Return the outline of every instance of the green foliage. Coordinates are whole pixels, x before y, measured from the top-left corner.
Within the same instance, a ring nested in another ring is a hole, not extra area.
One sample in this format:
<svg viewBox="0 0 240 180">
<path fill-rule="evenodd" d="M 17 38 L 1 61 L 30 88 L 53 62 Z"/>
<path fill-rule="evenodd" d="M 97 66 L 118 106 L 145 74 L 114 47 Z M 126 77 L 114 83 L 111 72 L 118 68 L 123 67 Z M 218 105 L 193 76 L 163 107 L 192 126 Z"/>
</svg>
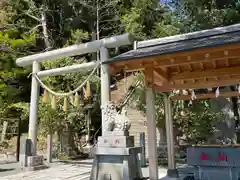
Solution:
<svg viewBox="0 0 240 180">
<path fill-rule="evenodd" d="M 124 32 L 129 32 L 139 39 L 145 39 L 168 36 L 198 30 L 231 24 L 240 22 L 240 5 L 239 1 L 229 0 L 175 0 L 171 2 L 167 1 L 164 5 L 157 0 L 135 0 L 131 1 L 123 0 L 82 0 L 84 1 L 74 0 L 69 1 L 63 0 L 49 0 L 44 2 L 32 0 L 2 0 L 0 3 L 0 28 L 4 26 L 4 30 L 0 30 L 0 117 L 15 116 L 27 121 L 29 108 L 30 86 L 30 81 L 27 77 L 30 72 L 29 66 L 25 69 L 16 67 L 15 62 L 16 58 L 27 55 L 44 51 L 46 48 L 46 36 L 43 36 L 43 25 L 40 20 L 44 11 L 46 14 L 46 20 L 47 36 L 53 48 L 58 48 L 67 46 L 72 44 L 85 42 L 99 38 L 120 34 Z M 71 104 L 67 113 L 62 111 L 63 99 L 58 99 L 58 105 L 56 110 L 51 110 L 50 105 L 42 104 L 40 99 L 39 118 L 39 126 L 41 131 L 45 134 L 65 129 L 70 126 L 74 132 L 83 133 L 86 125 L 85 119 L 86 107 L 92 106 L 91 117 L 93 121 L 92 125 L 94 130 L 99 129 L 101 117 L 100 110 L 100 81 L 96 74 L 90 81 L 93 97 L 88 101 L 84 101 L 80 109 L 76 109 Z M 175 126 L 176 131 L 179 136 L 185 135 L 187 140 L 195 143 L 205 140 L 204 134 L 209 135 L 212 131 L 212 124 L 219 114 L 212 113 L 208 106 L 209 102 L 207 101 L 203 103 L 196 102 L 192 107 L 187 107 L 184 102 L 177 102 L 173 103 Z M 82 83 L 88 75 L 87 73 L 74 73 L 61 76 L 43 78 L 44 83 L 54 91 L 63 92 L 67 92 L 74 89 Z M 93 54 L 89 55 L 70 57 L 42 63 L 42 69 L 48 69 L 83 63 L 92 60 Z M 137 107 L 144 112 L 146 108 L 145 97 L 145 88 L 143 75 L 141 74 L 137 77 L 142 80 L 142 86 L 137 88 L 134 97 Z M 163 100 L 162 94 L 156 94 L 156 109 L 157 125 L 160 127 L 165 127 Z M 78 91 L 83 101 L 84 89 Z M 73 102 L 72 96 L 69 101 Z"/>
<path fill-rule="evenodd" d="M 183 137 L 184 141 L 189 143 L 196 144 L 205 142 L 209 139 L 208 138 L 212 136 L 215 129 L 214 127 L 214 123 L 221 117 L 221 113 L 216 113 L 211 110 L 210 105 L 208 100 L 204 100 L 206 101 L 194 101 L 192 106 L 189 106 L 189 105 L 185 103 L 180 105 L 181 101 L 179 103 L 179 101 L 174 103 L 175 109 L 174 115 L 175 129 L 176 136 Z"/>
<path fill-rule="evenodd" d="M 89 33 L 80 29 L 76 29 L 78 30 L 72 30 L 71 33 L 71 37 L 69 41 L 69 44 L 73 44 L 82 43 L 84 41 L 88 40 L 89 36 Z"/>
<path fill-rule="evenodd" d="M 141 10 L 135 7 L 133 7 L 129 12 L 129 13 L 124 15 L 121 20 L 123 24 L 125 27 L 126 31 L 133 35 L 137 38 L 141 38 L 146 36 L 144 32 L 143 33 L 144 25 L 140 23 L 141 21 L 140 16 L 141 18 Z"/>
<path fill-rule="evenodd" d="M 12 104 L 8 107 L 11 108 L 12 108 L 16 109 L 21 112 L 21 117 L 20 115 L 21 120 L 23 120 L 27 121 L 27 120 L 29 116 L 29 103 L 22 102 L 19 102 Z"/>
<path fill-rule="evenodd" d="M 19 112 L 19 108 L 14 105 L 17 103 L 24 104 L 24 102 L 28 101 L 29 97 L 25 95 L 29 93 L 30 81 L 25 77 L 30 73 L 26 70 L 16 67 L 14 60 L 20 55 L 23 55 L 29 51 L 34 44 L 35 40 L 35 34 L 25 35 L 24 34 L 20 35 L 17 30 L 12 29 L 10 30 L 0 31 L 0 46 L 3 50 L 0 53 L 0 92 L 1 116 L 4 117 L 13 116 L 7 112 L 13 111 L 9 109 L 14 109 Z"/>
<path fill-rule="evenodd" d="M 203 142 L 206 142 L 208 138 L 212 135 L 215 129 L 214 124 L 215 121 L 222 117 L 222 112 L 216 113 L 211 110 L 210 101 L 206 100 L 207 101 L 194 101 L 191 107 L 187 102 L 181 101 L 174 101 L 172 106 L 173 108 L 173 116 L 174 128 L 175 136 L 178 137 L 183 138 L 184 141 L 195 144 Z M 165 118 L 164 101 L 162 93 L 155 93 L 155 105 L 156 115 L 155 113 L 157 127 L 161 128 L 165 128 Z M 140 111 L 146 112 L 146 103 L 145 90 L 144 77 L 142 73 L 140 73 L 137 78 L 137 79 L 142 81 L 142 85 L 136 88 L 135 94 L 132 98 L 136 102 L 136 106 Z"/>
<path fill-rule="evenodd" d="M 229 1 L 219 0 L 212 1 L 208 0 L 175 0 L 177 1 L 173 1 L 175 12 L 181 20 L 183 24 L 184 24 L 189 27 L 185 27 L 185 32 L 190 31 L 205 29 L 214 27 L 228 25 L 240 22 L 240 18 L 239 11 L 240 10 L 238 1 L 228 0 Z"/>
</svg>

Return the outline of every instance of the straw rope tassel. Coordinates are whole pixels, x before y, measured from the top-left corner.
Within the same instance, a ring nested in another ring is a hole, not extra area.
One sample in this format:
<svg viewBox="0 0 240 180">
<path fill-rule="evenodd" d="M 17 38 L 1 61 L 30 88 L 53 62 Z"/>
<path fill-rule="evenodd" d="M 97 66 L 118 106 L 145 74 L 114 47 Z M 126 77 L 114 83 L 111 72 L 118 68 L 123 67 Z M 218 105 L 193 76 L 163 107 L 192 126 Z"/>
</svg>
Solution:
<svg viewBox="0 0 240 180">
<path fill-rule="evenodd" d="M 65 113 L 68 109 L 68 101 L 67 97 L 64 97 L 64 101 L 63 110 Z"/>
<path fill-rule="evenodd" d="M 78 93 L 76 91 L 74 99 L 74 106 L 77 107 L 78 107 L 80 102 L 79 99 L 80 98 Z"/>
<path fill-rule="evenodd" d="M 87 98 L 91 97 L 91 91 L 90 82 L 88 81 L 86 86 L 85 99 L 89 99 Z"/>
<path fill-rule="evenodd" d="M 45 88 L 43 98 L 43 103 L 46 104 L 49 102 L 49 94 L 47 90 Z"/>
<path fill-rule="evenodd" d="M 53 108 L 55 110 L 57 108 L 56 103 L 56 96 L 52 96 L 51 103 L 52 110 Z"/>
<path fill-rule="evenodd" d="M 193 100 L 197 99 L 196 95 L 194 91 L 195 90 L 192 90 L 191 99 L 192 100 Z"/>
<path fill-rule="evenodd" d="M 217 99 L 220 95 L 220 92 L 219 87 L 217 88 L 215 94 Z"/>
</svg>

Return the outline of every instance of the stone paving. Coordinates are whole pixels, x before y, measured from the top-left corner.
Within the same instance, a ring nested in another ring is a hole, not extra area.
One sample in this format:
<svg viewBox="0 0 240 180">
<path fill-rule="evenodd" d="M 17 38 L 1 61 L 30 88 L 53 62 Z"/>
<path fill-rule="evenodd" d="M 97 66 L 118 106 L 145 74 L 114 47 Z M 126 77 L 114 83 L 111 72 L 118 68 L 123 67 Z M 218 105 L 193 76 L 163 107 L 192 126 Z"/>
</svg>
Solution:
<svg viewBox="0 0 240 180">
<path fill-rule="evenodd" d="M 48 169 L 36 171 L 30 171 L 22 172 L 17 174 L 1 177 L 1 180 L 85 180 L 89 179 L 91 169 L 91 165 L 73 164 L 74 165 L 63 164 L 65 165 L 60 165 L 56 167 L 52 167 Z"/>
<path fill-rule="evenodd" d="M 91 165 L 81 165 L 83 164 L 77 165 L 68 165 L 64 164 L 66 165 L 60 165 L 56 167 L 52 167 L 48 169 L 37 171 L 29 172 L 22 172 L 17 174 L 5 176 L 0 178 L 2 180 L 89 180 L 90 177 Z M 166 174 L 166 170 L 161 168 L 160 170 L 159 168 L 159 178 L 165 180 L 169 180 L 169 178 L 163 178 Z M 144 177 L 148 177 L 148 168 L 144 168 L 142 169 Z"/>
<path fill-rule="evenodd" d="M 20 170 L 19 172 L 9 175 L 1 175 L 2 172 L 0 172 L 0 180 L 89 180 L 91 168 L 92 166 L 92 160 L 88 159 L 90 160 L 84 160 L 71 163 L 53 163 L 50 168 L 44 170 L 34 171 L 28 171 L 24 172 Z M 165 178 L 167 170 L 163 167 L 159 167 L 159 178 L 165 180 L 169 180 L 169 178 Z M 143 176 L 145 177 L 149 177 L 149 169 L 147 166 L 146 168 L 142 168 Z M 4 167 L 9 168 L 13 166 L 14 165 L 8 164 L 8 166 L 4 165 L 5 166 L 0 166 L 0 168 Z"/>
</svg>

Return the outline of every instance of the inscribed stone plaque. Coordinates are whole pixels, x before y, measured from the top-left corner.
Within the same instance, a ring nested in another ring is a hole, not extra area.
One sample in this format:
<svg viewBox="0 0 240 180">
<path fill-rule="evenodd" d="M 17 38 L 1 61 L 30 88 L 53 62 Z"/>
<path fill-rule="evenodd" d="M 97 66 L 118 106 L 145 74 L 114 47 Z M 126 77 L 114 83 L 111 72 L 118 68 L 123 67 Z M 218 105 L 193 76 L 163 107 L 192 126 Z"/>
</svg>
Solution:
<svg viewBox="0 0 240 180">
<path fill-rule="evenodd" d="M 132 136 L 106 136 L 108 137 L 104 136 L 100 136 L 99 138 L 98 136 L 98 146 L 101 147 L 134 147 L 134 137 Z"/>
</svg>

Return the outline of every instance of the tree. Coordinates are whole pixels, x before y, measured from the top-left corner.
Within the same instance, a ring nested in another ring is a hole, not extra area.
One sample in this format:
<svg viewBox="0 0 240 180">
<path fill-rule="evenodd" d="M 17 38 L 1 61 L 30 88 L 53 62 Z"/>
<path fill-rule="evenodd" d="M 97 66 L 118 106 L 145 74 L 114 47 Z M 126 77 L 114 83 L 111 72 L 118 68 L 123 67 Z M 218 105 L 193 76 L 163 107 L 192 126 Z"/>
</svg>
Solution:
<svg viewBox="0 0 240 180">
<path fill-rule="evenodd" d="M 81 43 L 127 32 L 132 34 L 139 39 L 147 39 L 167 36 L 214 27 L 236 23 L 240 21 L 239 11 L 240 9 L 239 2 L 231 0 L 224 1 L 220 0 L 211 1 L 207 0 L 180 0 L 159 2 L 159 0 L 135 0 L 131 1 L 121 0 L 86 0 L 82 1 L 72 0 L 68 1 L 62 0 L 46 0 L 42 1 L 32 0 L 21 0 L 17 1 L 13 0 L 1 0 L 0 5 L 0 98 L 0 107 L 3 107 L 1 113 L 11 112 L 17 116 L 20 115 L 11 109 L 21 110 L 23 118 L 26 118 L 27 109 L 30 97 L 25 95 L 30 93 L 30 82 L 27 76 L 31 70 L 28 66 L 26 69 L 16 67 L 14 61 L 18 57 L 46 51 L 54 48 L 58 48 L 77 43 Z M 82 109 L 78 110 L 71 105 L 69 106 L 68 115 L 62 110 L 63 99 L 59 99 L 58 107 L 55 113 L 48 105 L 40 105 L 40 122 L 39 126 L 42 132 L 51 132 L 47 127 L 51 127 L 52 131 L 56 131 L 55 127 L 61 128 L 67 124 L 71 126 L 74 132 L 83 133 L 86 125 L 84 116 L 85 110 L 85 106 L 92 106 L 91 114 L 92 122 L 98 122 L 93 127 L 99 130 L 101 117 L 100 110 L 100 83 L 96 74 L 90 81 L 91 86 L 94 96 L 90 101 L 84 101 Z M 205 119 L 211 118 L 211 113 L 202 103 L 197 103 L 192 107 L 188 107 L 182 102 L 176 102 L 173 106 L 176 117 L 175 127 L 177 130 L 180 125 L 185 128 L 178 130 L 178 134 L 188 134 L 195 129 L 203 134 L 202 127 L 206 127 Z M 52 89 L 59 92 L 67 92 L 75 88 L 84 81 L 87 75 L 80 73 L 70 74 L 43 79 L 44 83 Z M 41 63 L 43 69 L 55 68 L 98 59 L 98 55 L 87 54 L 83 56 L 78 56 L 60 59 L 54 61 Z M 159 126 L 163 129 L 165 125 L 163 103 L 163 99 L 160 94 L 156 94 L 157 121 Z M 145 111 L 145 92 L 143 79 L 142 80 L 142 86 L 138 88 L 135 97 L 139 109 Z M 193 137 L 200 142 L 198 134 L 193 132 L 189 140 L 194 141 Z M 129 48 L 124 48 L 117 51 L 111 51 L 110 55 L 113 56 Z M 186 117 L 182 117 L 180 113 L 185 110 L 192 111 L 192 113 L 186 113 Z M 236 98 L 231 100 L 235 103 L 234 113 L 237 114 Z M 203 124 L 197 125 L 199 122 L 197 118 L 204 119 Z M 78 93 L 83 96 L 85 90 L 82 90 Z M 190 123 L 182 120 L 187 117 Z M 3 111 L 8 107 L 12 111 Z M 45 110 L 50 112 L 44 115 Z M 201 113 L 205 116 L 200 118 Z M 140 79 L 143 78 L 140 74 Z"/>
<path fill-rule="evenodd" d="M 182 32 L 187 32 L 206 29 L 234 24 L 240 22 L 240 5 L 239 1 L 229 0 L 226 1 L 222 0 L 217 0 L 213 1 L 207 0 L 178 0 L 176 1 L 172 1 L 171 4 L 174 7 L 173 10 L 176 15 L 183 26 L 180 28 Z M 234 112 L 234 117 L 236 120 L 236 129 L 240 129 L 238 128 L 240 119 L 238 111 L 239 107 L 238 108 L 237 97 L 230 98 L 234 107 L 229 109 L 229 112 L 232 111 Z M 230 91 L 236 91 L 238 87 L 234 86 L 226 87 L 230 89 Z M 231 118 L 231 113 L 225 112 L 226 115 L 229 116 L 229 121 Z M 233 142 L 237 141 L 237 137 L 233 138 Z M 238 132 L 236 136 L 240 136 Z M 223 108 L 218 110 L 223 111 Z M 217 102 L 217 104 L 221 103 L 221 102 Z M 224 103 L 224 98 L 222 102 Z M 215 102 L 214 100 L 211 101 Z"/>
</svg>

